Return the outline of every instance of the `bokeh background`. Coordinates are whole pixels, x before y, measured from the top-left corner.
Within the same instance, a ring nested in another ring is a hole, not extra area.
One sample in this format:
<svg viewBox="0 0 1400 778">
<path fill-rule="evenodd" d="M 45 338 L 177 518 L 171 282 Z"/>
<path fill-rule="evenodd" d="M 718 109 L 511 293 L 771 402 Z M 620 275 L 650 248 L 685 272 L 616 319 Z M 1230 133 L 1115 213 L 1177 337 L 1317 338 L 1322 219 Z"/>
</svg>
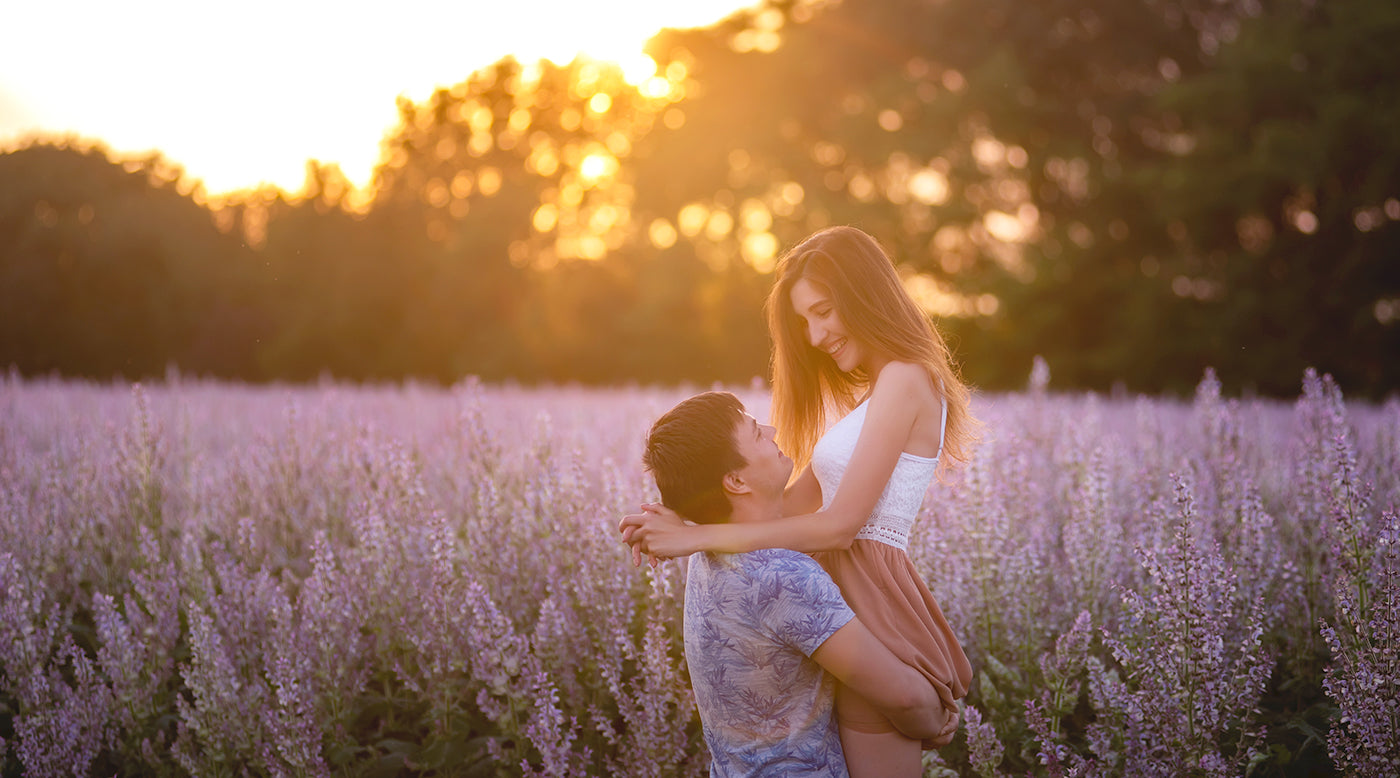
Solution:
<svg viewBox="0 0 1400 778">
<path fill-rule="evenodd" d="M 1386 0 L 870 0 L 866 2 L 766 0 L 705 27 L 662 31 L 645 42 L 646 61 L 579 56 L 563 64 L 515 53 L 481 67 L 429 40 L 440 86 L 419 97 L 403 93 L 363 181 L 332 157 L 305 161 L 304 183 L 213 190 L 177 156 L 116 148 L 92 133 L 11 133 L 0 154 L 0 362 L 25 374 L 134 379 L 180 373 L 257 382 L 333 379 L 619 383 L 732 382 L 767 376 L 768 342 L 760 309 L 781 249 L 826 224 L 854 224 L 876 235 L 898 260 L 910 289 L 949 336 L 969 381 L 990 391 L 1023 386 L 1036 355 L 1046 359 L 1059 389 L 1187 394 L 1210 365 L 1228 392 L 1295 397 L 1305 366 L 1332 374 L 1351 397 L 1381 397 L 1400 387 L 1400 84 L 1400 6 Z M 197 68 L 186 45 L 163 38 L 118 43 L 161 69 L 186 72 L 186 94 L 145 99 L 182 115 L 193 135 L 230 123 L 238 108 L 215 75 L 277 54 L 233 45 Z M 321 92 L 348 96 L 412 33 L 385 20 L 383 48 L 354 56 L 332 36 L 307 33 L 296 50 L 320 64 Z M 585 22 L 537 13 L 538 34 L 601 35 L 623 24 L 600 15 Z M 101 84 L 105 62 L 72 45 L 52 48 Z M 422 3 L 404 7 L 424 36 L 441 23 Z M 321 110 L 351 122 L 349 98 L 331 98 Z M 298 121 L 269 124 L 293 143 Z M 287 60 L 287 78 L 304 76 L 301 60 Z M 229 116 L 206 107 L 223 93 Z M 104 27 L 75 17 L 95 39 Z M 466 3 L 451 14 L 489 13 Z"/>
</svg>

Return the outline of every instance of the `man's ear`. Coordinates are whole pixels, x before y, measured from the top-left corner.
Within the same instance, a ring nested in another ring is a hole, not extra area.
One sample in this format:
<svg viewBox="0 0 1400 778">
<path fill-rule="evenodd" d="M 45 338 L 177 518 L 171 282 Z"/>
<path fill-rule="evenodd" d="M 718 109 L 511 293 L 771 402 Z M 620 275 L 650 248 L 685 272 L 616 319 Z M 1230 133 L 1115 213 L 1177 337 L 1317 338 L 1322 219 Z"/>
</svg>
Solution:
<svg viewBox="0 0 1400 778">
<path fill-rule="evenodd" d="M 727 494 L 746 494 L 752 492 L 752 488 L 738 471 L 731 471 L 726 473 L 722 480 L 722 485 Z"/>
</svg>

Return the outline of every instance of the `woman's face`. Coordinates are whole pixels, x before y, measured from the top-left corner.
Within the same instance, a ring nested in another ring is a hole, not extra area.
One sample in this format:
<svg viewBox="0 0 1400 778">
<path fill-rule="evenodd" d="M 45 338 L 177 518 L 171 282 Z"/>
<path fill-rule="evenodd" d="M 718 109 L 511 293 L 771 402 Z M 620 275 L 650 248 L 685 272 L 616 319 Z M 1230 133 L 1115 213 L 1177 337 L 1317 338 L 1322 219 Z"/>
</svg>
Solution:
<svg viewBox="0 0 1400 778">
<path fill-rule="evenodd" d="M 812 347 L 830 356 L 842 372 L 849 372 L 859 367 L 863 358 L 863 350 L 860 344 L 849 335 L 835 307 L 834 301 L 826 288 L 805 278 L 799 278 L 790 290 L 790 300 L 793 310 L 804 322 L 807 341 Z"/>
</svg>

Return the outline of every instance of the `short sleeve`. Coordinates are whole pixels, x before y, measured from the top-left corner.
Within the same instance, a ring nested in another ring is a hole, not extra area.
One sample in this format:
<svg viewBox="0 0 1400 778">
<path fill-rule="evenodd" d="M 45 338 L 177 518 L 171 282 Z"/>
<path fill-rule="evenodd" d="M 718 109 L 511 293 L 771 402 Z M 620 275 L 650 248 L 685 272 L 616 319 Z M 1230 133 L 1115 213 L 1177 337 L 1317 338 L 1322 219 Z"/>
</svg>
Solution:
<svg viewBox="0 0 1400 778">
<path fill-rule="evenodd" d="M 806 555 L 786 550 L 774 550 L 779 552 L 762 567 L 766 580 L 763 589 L 773 597 L 767 607 L 764 621 L 774 639 L 809 656 L 833 634 L 855 617 L 836 585 L 818 563 Z"/>
</svg>

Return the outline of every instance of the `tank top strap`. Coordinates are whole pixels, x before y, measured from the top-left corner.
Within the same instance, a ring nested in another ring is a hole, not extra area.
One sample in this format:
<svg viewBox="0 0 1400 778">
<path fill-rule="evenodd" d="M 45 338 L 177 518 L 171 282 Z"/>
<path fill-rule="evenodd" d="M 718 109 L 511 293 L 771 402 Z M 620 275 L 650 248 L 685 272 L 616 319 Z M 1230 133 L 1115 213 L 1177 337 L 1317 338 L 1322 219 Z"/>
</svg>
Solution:
<svg viewBox="0 0 1400 778">
<path fill-rule="evenodd" d="M 941 402 L 940 439 L 940 444 L 935 459 L 940 459 L 944 444 L 946 433 L 946 425 L 948 408 L 946 398 L 940 398 Z"/>
</svg>

